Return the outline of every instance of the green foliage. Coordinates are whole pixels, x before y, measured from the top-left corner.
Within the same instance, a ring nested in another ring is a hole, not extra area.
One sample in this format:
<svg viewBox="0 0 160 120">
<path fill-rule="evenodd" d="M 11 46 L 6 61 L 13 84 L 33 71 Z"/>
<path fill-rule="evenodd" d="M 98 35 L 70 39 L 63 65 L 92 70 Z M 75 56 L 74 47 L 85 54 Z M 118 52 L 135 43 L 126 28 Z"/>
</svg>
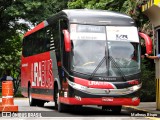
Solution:
<svg viewBox="0 0 160 120">
<path fill-rule="evenodd" d="M 1 53 L 0 60 L 1 64 L 0 65 L 0 70 L 3 71 L 6 69 L 12 69 L 12 73 L 13 72 L 17 71 L 17 67 L 21 66 L 20 65 L 20 59 L 21 51 L 21 47 L 22 41 L 21 43 L 22 38 L 23 37 L 19 35 L 17 36 L 13 36 L 11 41 L 11 39 L 6 39 L 4 42 L 3 46 L 1 48 L 0 46 L 0 51 L 2 51 Z M 1 76 L 3 73 L 4 72 L 1 72 Z"/>
<path fill-rule="evenodd" d="M 68 0 L 60 0 L 62 1 L 54 0 L 47 0 L 43 1 L 39 0 L 30 1 L 24 0 L 1 0 L 0 3 L 0 51 L 0 78 L 2 75 L 4 70 L 7 68 L 11 69 L 13 74 L 17 70 L 15 69 L 19 68 L 22 43 L 22 39 L 23 33 L 30 29 L 29 25 L 25 22 L 19 22 L 19 20 L 23 20 L 29 22 L 33 25 L 35 25 L 44 20 L 49 16 L 56 13 L 62 9 L 66 8 Z"/>
<path fill-rule="evenodd" d="M 72 0 L 72 1 L 70 0 L 68 3 L 68 7 L 72 9 L 75 8 L 73 9 L 77 8 L 77 9 L 81 8 L 96 9 L 104 9 L 109 10 L 120 11 L 121 8 L 125 1 L 128 1 L 126 0 L 122 0 L 118 1 L 112 0 Z"/>
<path fill-rule="evenodd" d="M 141 78 L 142 82 L 142 88 L 140 94 L 141 101 L 144 101 L 146 102 L 153 101 L 151 102 L 155 101 L 156 93 L 156 86 L 155 75 L 155 71 L 154 67 L 155 69 L 155 64 L 153 62 L 155 61 L 151 60 L 145 59 L 143 60 L 142 61 L 142 74 Z"/>
<path fill-rule="evenodd" d="M 140 31 L 142 31 L 150 35 L 152 35 L 153 34 L 151 30 L 152 29 L 148 19 L 141 11 L 141 7 L 145 0 L 114 0 L 70 0 L 68 3 L 68 8 L 73 9 L 81 9 L 85 8 L 90 9 L 97 9 L 108 10 L 115 11 L 119 12 L 124 13 L 130 16 L 135 20 Z"/>
</svg>

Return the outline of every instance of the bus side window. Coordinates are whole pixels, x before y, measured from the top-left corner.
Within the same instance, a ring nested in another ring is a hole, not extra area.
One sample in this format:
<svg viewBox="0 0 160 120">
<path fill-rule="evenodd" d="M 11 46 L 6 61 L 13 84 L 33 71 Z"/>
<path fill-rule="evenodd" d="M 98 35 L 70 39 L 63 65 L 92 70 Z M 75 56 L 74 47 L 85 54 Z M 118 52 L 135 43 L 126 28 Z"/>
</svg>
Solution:
<svg viewBox="0 0 160 120">
<path fill-rule="evenodd" d="M 61 61 L 60 60 L 60 46 L 59 31 L 59 27 L 57 22 L 56 22 L 52 24 L 52 26 L 47 27 L 47 34 L 46 41 L 47 51 L 53 51 L 51 50 L 55 51 L 56 55 L 57 62 Z"/>
<path fill-rule="evenodd" d="M 26 37 L 24 37 L 23 39 L 23 43 L 22 47 L 23 45 L 22 53 L 25 58 L 27 55 L 26 42 Z"/>
<path fill-rule="evenodd" d="M 58 23 L 54 23 L 50 29 L 49 27 L 50 31 L 50 50 L 55 50 L 56 54 L 58 54 L 59 56 L 60 50 L 60 46 L 59 33 L 59 28 Z"/>
<path fill-rule="evenodd" d="M 24 57 L 30 56 L 32 53 L 32 46 L 31 48 L 32 44 L 32 40 L 30 36 L 28 36 L 24 38 L 23 41 L 23 49 L 22 53 Z"/>
</svg>

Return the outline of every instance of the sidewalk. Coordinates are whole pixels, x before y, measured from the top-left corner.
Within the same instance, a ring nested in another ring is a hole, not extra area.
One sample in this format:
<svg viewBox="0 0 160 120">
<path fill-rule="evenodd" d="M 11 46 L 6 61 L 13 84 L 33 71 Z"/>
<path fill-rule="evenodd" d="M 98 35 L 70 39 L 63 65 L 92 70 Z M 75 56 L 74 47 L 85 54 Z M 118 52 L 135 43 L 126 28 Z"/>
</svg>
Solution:
<svg viewBox="0 0 160 120">
<path fill-rule="evenodd" d="M 136 111 L 137 113 L 141 112 L 139 113 L 153 113 L 150 115 L 154 115 L 156 114 L 158 115 L 154 117 L 160 119 L 160 110 L 156 110 L 156 102 L 142 102 L 138 105 L 140 106 L 123 106 L 124 109 L 132 111 Z"/>
</svg>

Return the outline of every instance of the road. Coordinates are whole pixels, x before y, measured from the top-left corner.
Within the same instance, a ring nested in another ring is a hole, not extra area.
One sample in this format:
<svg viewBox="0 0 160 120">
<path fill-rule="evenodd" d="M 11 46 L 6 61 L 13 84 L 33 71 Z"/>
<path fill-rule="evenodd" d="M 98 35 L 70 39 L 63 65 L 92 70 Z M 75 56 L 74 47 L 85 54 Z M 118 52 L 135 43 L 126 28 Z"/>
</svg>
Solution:
<svg viewBox="0 0 160 120">
<path fill-rule="evenodd" d="M 137 117 L 131 116 L 131 113 L 135 113 L 137 111 L 129 111 L 123 108 L 120 114 L 114 114 L 110 112 L 108 112 L 101 110 L 101 107 L 93 106 L 83 106 L 83 107 L 79 109 L 75 109 L 74 111 L 69 111 L 66 113 L 60 113 L 56 110 L 55 110 L 54 106 L 54 102 L 45 103 L 45 106 L 43 107 L 30 107 L 28 102 L 28 98 L 15 98 L 14 100 L 14 104 L 19 106 L 19 113 L 11 113 L 15 120 L 16 119 L 24 120 L 28 119 L 28 116 L 26 116 L 26 114 L 29 115 L 30 116 L 29 120 L 34 119 L 40 120 L 45 119 L 49 120 L 54 118 L 54 120 L 73 120 L 71 119 L 78 120 L 130 120 L 128 119 L 135 120 L 144 120 L 149 118 L 143 117 Z M 5 117 L 5 114 L 7 113 L 2 113 L 0 116 L 4 116 L 0 118 L 1 120 L 3 119 L 7 119 L 10 117 Z M 1 102 L 1 98 L 0 100 Z"/>
</svg>

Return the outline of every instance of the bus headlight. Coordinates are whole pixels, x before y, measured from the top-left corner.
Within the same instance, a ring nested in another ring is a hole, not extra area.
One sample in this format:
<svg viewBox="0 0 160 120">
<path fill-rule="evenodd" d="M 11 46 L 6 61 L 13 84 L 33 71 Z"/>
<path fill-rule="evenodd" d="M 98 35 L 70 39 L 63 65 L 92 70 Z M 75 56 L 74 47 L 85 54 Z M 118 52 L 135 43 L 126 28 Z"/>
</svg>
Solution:
<svg viewBox="0 0 160 120">
<path fill-rule="evenodd" d="M 136 91 L 141 88 L 142 84 L 137 84 L 139 85 L 135 85 L 129 88 L 130 91 Z"/>
<path fill-rule="evenodd" d="M 138 100 L 138 97 L 135 97 L 133 98 L 132 99 L 133 102 Z"/>
</svg>

